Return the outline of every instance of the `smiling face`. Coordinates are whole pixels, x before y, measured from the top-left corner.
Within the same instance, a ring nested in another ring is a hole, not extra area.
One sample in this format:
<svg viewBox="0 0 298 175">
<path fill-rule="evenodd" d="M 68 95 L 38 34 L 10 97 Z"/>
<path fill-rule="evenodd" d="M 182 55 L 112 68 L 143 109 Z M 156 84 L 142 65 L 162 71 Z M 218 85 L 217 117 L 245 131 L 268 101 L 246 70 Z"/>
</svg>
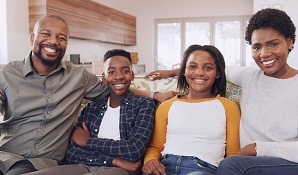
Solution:
<svg viewBox="0 0 298 175">
<path fill-rule="evenodd" d="M 217 72 L 217 68 L 214 59 L 208 52 L 201 50 L 197 50 L 193 52 L 192 52 L 189 57 L 186 63 L 186 67 L 184 77 L 185 75 L 186 80 L 189 85 L 189 96 L 191 99 L 198 98 L 205 98 L 212 97 L 212 93 L 211 92 L 212 86 L 216 78 L 220 77 Z"/>
<path fill-rule="evenodd" d="M 111 96 L 111 97 L 116 96 L 122 96 L 122 97 L 126 94 L 129 89 L 131 82 L 134 78 L 134 75 L 131 69 L 131 62 L 126 57 L 122 56 L 113 56 L 109 58 L 104 63 L 104 71 L 102 76 L 103 82 L 107 83 L 108 86 L 110 90 Z"/>
<path fill-rule="evenodd" d="M 282 35 L 275 30 L 271 28 L 264 28 L 262 29 L 258 29 L 253 31 L 251 40 L 251 44 L 252 56 L 258 66 L 264 71 L 266 75 L 271 77 L 280 78 L 284 76 L 288 71 L 287 60 L 289 48 L 292 48 L 292 39 L 287 39 Z"/>
<path fill-rule="evenodd" d="M 66 23 L 60 20 L 53 17 L 47 17 L 42 19 L 36 24 L 34 28 L 34 32 L 31 34 L 30 41 L 32 46 L 33 44 L 33 53 L 32 57 L 33 61 L 38 60 L 42 65 L 52 67 L 50 66 L 55 66 L 60 62 L 64 55 L 67 47 L 69 31 L 68 27 Z"/>
</svg>

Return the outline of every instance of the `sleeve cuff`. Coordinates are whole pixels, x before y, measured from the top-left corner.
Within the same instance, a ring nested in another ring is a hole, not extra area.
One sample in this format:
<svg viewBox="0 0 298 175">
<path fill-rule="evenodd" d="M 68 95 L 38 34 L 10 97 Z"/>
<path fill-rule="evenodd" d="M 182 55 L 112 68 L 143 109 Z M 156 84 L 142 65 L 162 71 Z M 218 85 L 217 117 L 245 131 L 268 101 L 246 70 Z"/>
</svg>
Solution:
<svg viewBox="0 0 298 175">
<path fill-rule="evenodd" d="M 275 150 L 274 143 L 270 142 L 256 141 L 257 156 L 274 156 L 275 152 Z"/>
</svg>

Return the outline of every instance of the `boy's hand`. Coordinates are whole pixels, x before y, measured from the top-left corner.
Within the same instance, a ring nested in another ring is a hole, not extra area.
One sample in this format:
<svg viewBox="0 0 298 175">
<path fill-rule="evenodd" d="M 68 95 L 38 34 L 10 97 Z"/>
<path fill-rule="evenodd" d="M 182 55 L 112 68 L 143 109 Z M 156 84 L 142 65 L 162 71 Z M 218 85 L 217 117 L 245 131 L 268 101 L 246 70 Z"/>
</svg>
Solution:
<svg viewBox="0 0 298 175">
<path fill-rule="evenodd" d="M 78 145 L 82 147 L 86 146 L 88 141 L 90 138 L 90 133 L 87 126 L 84 121 L 83 126 L 83 128 L 79 127 L 76 127 L 71 137 L 71 140 L 77 144 Z"/>
<path fill-rule="evenodd" d="M 140 171 L 142 163 L 140 160 L 136 162 L 133 162 L 125 160 L 121 158 L 114 158 L 112 162 L 113 166 L 125 169 L 126 170 L 132 172 L 136 174 L 140 174 L 141 171 Z"/>
</svg>

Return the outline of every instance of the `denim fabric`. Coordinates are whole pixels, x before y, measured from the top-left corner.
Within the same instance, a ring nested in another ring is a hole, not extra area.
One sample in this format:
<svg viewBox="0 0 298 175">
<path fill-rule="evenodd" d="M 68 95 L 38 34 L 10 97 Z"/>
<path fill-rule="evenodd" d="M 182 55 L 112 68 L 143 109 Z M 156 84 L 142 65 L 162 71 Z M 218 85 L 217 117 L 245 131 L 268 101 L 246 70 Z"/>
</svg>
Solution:
<svg viewBox="0 0 298 175">
<path fill-rule="evenodd" d="M 180 156 L 169 154 L 163 156 L 161 161 L 165 167 L 167 175 L 185 175 L 191 173 L 193 174 L 191 175 L 215 175 L 216 173 L 216 167 L 196 157 L 190 156 Z"/>
<path fill-rule="evenodd" d="M 232 156 L 223 160 L 220 164 L 218 168 L 218 175 L 297 175 L 298 173 L 298 163 L 295 163 L 281 158 L 264 156 Z"/>
</svg>

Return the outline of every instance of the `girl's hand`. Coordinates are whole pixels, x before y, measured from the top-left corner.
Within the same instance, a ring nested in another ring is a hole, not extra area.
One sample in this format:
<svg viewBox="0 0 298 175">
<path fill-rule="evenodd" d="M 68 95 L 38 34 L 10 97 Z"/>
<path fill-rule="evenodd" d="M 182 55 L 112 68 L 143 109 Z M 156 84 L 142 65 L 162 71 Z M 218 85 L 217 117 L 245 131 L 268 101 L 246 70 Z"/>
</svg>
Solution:
<svg viewBox="0 0 298 175">
<path fill-rule="evenodd" d="M 150 160 L 144 164 L 142 168 L 142 172 L 146 175 L 165 175 L 165 168 L 163 164 L 159 161 L 155 159 L 151 159 L 153 160 Z"/>
</svg>

